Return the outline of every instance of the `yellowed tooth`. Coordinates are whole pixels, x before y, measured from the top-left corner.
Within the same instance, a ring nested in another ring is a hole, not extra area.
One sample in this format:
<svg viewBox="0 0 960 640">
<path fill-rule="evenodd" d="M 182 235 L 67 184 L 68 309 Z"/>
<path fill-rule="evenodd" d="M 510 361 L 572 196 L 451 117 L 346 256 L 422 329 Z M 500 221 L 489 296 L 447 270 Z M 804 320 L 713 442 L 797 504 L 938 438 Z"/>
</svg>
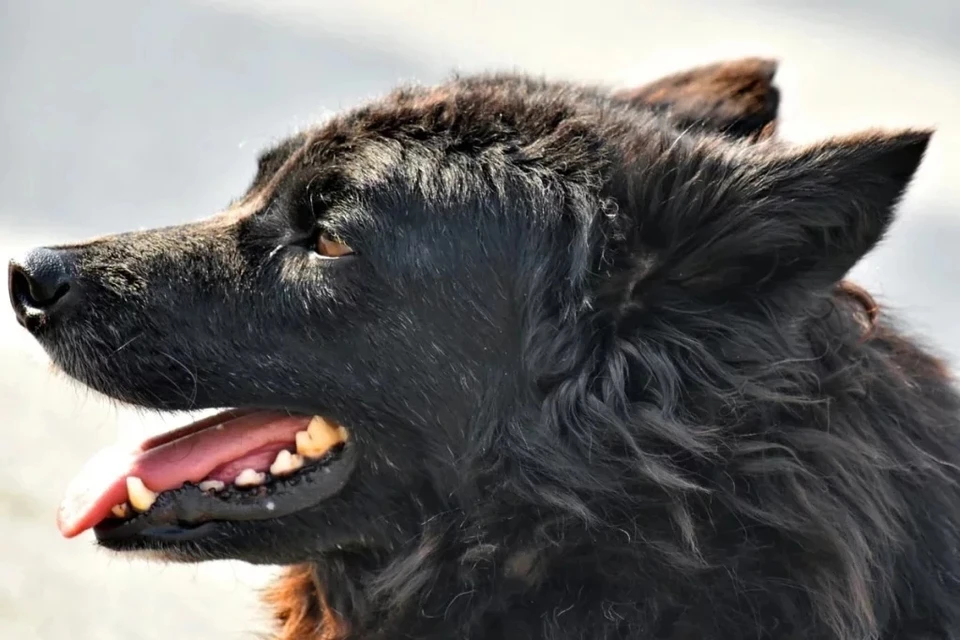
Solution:
<svg viewBox="0 0 960 640">
<path fill-rule="evenodd" d="M 264 483 L 266 479 L 266 475 L 251 468 L 247 468 L 240 472 L 240 473 L 234 480 L 234 484 L 239 487 L 248 487 L 260 485 Z"/>
<path fill-rule="evenodd" d="M 219 480 L 207 480 L 199 483 L 198 486 L 202 491 L 219 491 L 225 488 L 225 483 Z"/>
<path fill-rule="evenodd" d="M 114 505 L 111 509 L 111 513 L 116 517 L 121 519 L 125 519 L 129 517 L 130 513 L 129 505 L 126 503 L 119 503 L 121 504 Z"/>
<path fill-rule="evenodd" d="M 275 460 L 270 467 L 270 473 L 275 476 L 281 476 L 290 474 L 303 466 L 304 462 L 303 458 L 297 454 L 293 454 L 287 450 L 281 450 L 277 455 Z"/>
<path fill-rule="evenodd" d="M 308 425 L 307 430 L 313 439 L 318 442 L 322 441 L 324 436 L 329 437 L 334 434 L 335 434 L 337 426 L 320 416 L 313 416 Z"/>
<path fill-rule="evenodd" d="M 310 434 L 306 431 L 300 431 L 295 434 L 296 448 L 298 454 L 305 456 L 309 456 L 310 452 L 314 452 L 314 446 Z"/>
<path fill-rule="evenodd" d="M 338 427 L 319 416 L 314 416 L 310 422 L 305 432 L 298 432 L 296 436 L 297 452 L 305 457 L 314 458 L 321 457 L 334 446 L 344 441 L 344 436 L 346 432 L 342 427 Z"/>
<path fill-rule="evenodd" d="M 126 477 L 126 484 L 128 495 L 128 499 L 134 510 L 141 512 L 145 512 L 153 505 L 157 498 L 157 494 L 145 486 L 144 482 L 139 478 L 134 476 Z"/>
</svg>

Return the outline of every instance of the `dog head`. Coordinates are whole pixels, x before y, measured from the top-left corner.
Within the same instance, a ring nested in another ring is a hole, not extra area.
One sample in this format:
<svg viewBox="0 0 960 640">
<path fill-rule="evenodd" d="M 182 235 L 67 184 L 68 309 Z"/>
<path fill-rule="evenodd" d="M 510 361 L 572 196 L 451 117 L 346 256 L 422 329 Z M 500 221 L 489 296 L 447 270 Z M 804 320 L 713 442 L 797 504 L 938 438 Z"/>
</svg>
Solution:
<svg viewBox="0 0 960 640">
<path fill-rule="evenodd" d="M 492 522 L 470 515 L 494 507 L 530 519 L 555 511 L 590 519 L 594 498 L 646 484 L 683 493 L 697 483 L 663 453 L 697 453 L 701 437 L 678 426 L 680 418 L 723 409 L 695 402 L 697 385 L 724 349 L 747 344 L 721 332 L 734 316 L 760 340 L 776 340 L 774 321 L 793 322 L 825 295 L 881 237 L 927 145 L 927 132 L 870 133 L 797 148 L 772 140 L 778 97 L 767 61 L 701 67 L 633 91 L 617 92 L 503 75 L 458 79 L 434 88 L 408 88 L 298 134 L 262 154 L 250 188 L 220 214 L 201 222 L 34 250 L 10 266 L 10 296 L 19 319 L 68 375 L 117 400 L 159 410 L 229 409 L 233 412 L 92 463 L 94 470 L 112 469 L 96 491 L 81 486 L 61 525 L 70 536 L 92 525 L 102 545 L 119 550 L 154 550 L 179 561 L 230 558 L 267 563 L 295 563 L 338 551 L 388 554 L 441 514 L 457 513 L 459 522 Z M 727 356 L 749 365 L 749 352 Z M 641 407 L 644 419 L 621 415 Z"/>
</svg>

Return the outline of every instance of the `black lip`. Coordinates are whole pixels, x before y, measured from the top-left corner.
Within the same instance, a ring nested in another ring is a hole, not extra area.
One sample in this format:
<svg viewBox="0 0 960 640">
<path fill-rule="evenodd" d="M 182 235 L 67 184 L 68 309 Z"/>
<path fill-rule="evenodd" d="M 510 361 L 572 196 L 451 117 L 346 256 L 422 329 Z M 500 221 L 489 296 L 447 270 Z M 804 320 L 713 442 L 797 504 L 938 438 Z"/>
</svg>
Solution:
<svg viewBox="0 0 960 640">
<path fill-rule="evenodd" d="M 165 542 L 193 540 L 211 533 L 218 522 L 252 521 L 279 518 L 317 505 L 341 491 L 353 473 L 357 460 L 356 446 L 351 439 L 327 460 L 321 460 L 288 479 L 278 480 L 275 486 L 261 490 L 227 490 L 223 492 L 207 493 L 194 484 L 187 484 L 177 489 L 161 493 L 152 507 L 146 512 L 126 521 L 107 520 L 93 528 L 97 541 L 105 543 L 132 542 L 136 538 Z"/>
</svg>

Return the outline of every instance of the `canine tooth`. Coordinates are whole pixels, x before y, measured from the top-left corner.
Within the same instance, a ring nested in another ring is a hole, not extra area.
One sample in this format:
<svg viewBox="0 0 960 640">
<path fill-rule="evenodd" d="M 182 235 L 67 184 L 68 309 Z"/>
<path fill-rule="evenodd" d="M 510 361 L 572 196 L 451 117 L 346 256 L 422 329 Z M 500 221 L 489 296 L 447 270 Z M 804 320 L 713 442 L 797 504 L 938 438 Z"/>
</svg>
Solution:
<svg viewBox="0 0 960 640">
<path fill-rule="evenodd" d="M 313 416 L 307 427 L 307 431 L 315 441 L 320 441 L 324 438 L 322 436 L 335 432 L 336 427 L 321 416 Z"/>
<path fill-rule="evenodd" d="M 207 480 L 199 483 L 198 486 L 202 491 L 219 491 L 225 488 L 225 483 L 219 480 Z"/>
<path fill-rule="evenodd" d="M 306 431 L 297 432 L 296 436 L 297 452 L 305 457 L 318 458 L 322 456 L 334 446 L 344 441 L 346 431 L 341 427 L 336 427 L 320 416 L 314 416 L 311 420 Z"/>
<path fill-rule="evenodd" d="M 310 435 L 306 430 L 295 433 L 296 449 L 299 454 L 306 456 L 308 451 L 312 451 L 314 447 Z"/>
<path fill-rule="evenodd" d="M 113 506 L 111 509 L 111 513 L 116 517 L 122 519 L 128 518 L 130 514 L 130 510 L 128 504 L 125 502 Z"/>
<path fill-rule="evenodd" d="M 249 487 L 259 485 L 264 483 L 266 479 L 266 475 L 251 468 L 247 468 L 240 472 L 240 474 L 234 479 L 234 484 L 239 487 Z"/>
<path fill-rule="evenodd" d="M 126 484 L 129 502 L 136 511 L 145 512 L 153 505 L 157 498 L 157 494 L 145 486 L 144 482 L 139 478 L 134 476 L 126 477 Z"/>
<path fill-rule="evenodd" d="M 279 476 L 290 474 L 303 466 L 304 462 L 303 458 L 298 454 L 293 454 L 289 451 L 284 449 L 278 452 L 275 460 L 271 465 L 269 470 L 272 475 Z"/>
</svg>

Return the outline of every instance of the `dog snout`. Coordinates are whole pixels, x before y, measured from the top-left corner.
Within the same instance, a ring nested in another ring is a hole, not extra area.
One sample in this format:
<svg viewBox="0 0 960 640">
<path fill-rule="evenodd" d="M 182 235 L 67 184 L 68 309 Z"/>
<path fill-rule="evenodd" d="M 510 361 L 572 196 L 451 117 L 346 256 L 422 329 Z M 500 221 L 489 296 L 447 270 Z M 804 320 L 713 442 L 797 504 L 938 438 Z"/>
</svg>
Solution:
<svg viewBox="0 0 960 640">
<path fill-rule="evenodd" d="M 29 251 L 19 258 L 11 259 L 8 270 L 8 285 L 10 300 L 19 323 L 30 331 L 34 331 L 45 324 L 49 318 L 63 308 L 66 302 L 76 296 L 76 287 L 73 281 L 72 259 L 68 251 L 59 249 L 37 248 Z"/>
</svg>

